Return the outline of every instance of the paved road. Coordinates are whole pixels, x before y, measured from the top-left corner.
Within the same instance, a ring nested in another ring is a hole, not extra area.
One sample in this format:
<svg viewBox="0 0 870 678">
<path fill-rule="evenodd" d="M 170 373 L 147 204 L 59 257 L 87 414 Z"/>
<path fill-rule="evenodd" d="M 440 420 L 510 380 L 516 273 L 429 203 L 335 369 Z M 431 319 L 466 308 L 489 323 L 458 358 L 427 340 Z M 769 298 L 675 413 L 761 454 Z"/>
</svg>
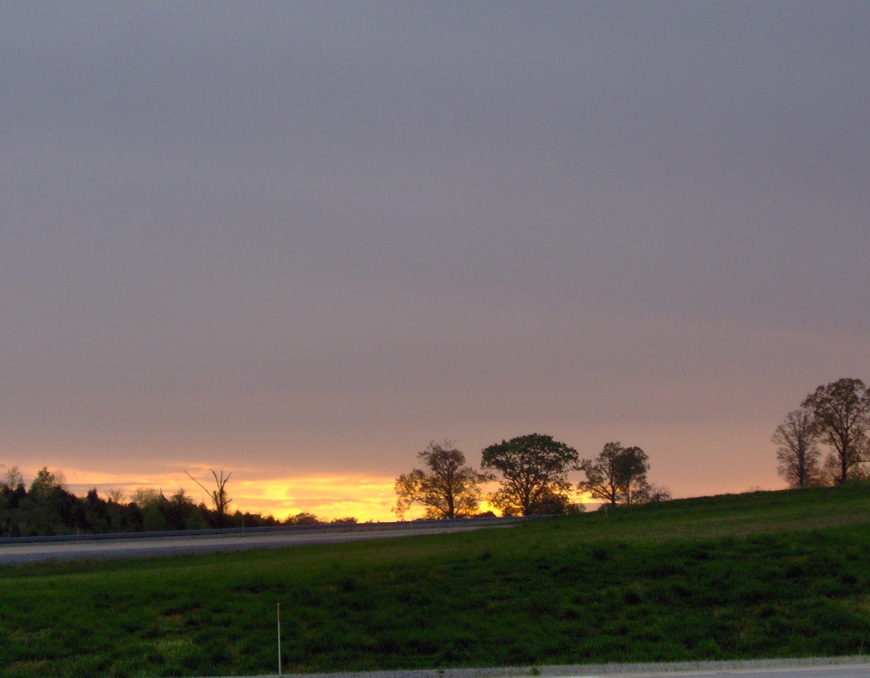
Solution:
<svg viewBox="0 0 870 678">
<path fill-rule="evenodd" d="M 509 524 L 470 520 L 447 523 L 443 521 L 401 524 L 368 524 L 342 527 L 326 526 L 302 529 L 211 531 L 207 533 L 161 535 L 155 534 L 108 538 L 104 535 L 97 538 L 90 537 L 35 540 L 10 540 L 0 545 L 0 564 L 8 564 L 81 559 L 140 557 L 283 547 L 377 539 L 386 539 L 424 534 L 462 531 Z"/>
<path fill-rule="evenodd" d="M 527 678 L 538 674 L 543 678 L 603 678 L 607 677 L 630 678 L 709 678 L 720 677 L 747 678 L 870 678 L 870 663 L 866 663 L 863 658 L 838 658 L 833 660 L 818 659 L 796 660 L 757 660 L 726 662 L 705 662 L 701 663 L 541 667 L 537 669 L 468 669 L 380 672 L 349 674 L 311 674 L 295 678 Z"/>
<path fill-rule="evenodd" d="M 623 673 L 619 674 L 609 673 L 604 674 L 596 673 L 588 674 L 578 673 L 576 677 L 591 678 L 602 678 L 606 676 L 619 676 L 619 678 L 709 678 L 730 676 L 735 678 L 870 678 L 870 663 L 861 666 L 849 667 L 825 667 L 797 668 L 737 669 L 730 668 L 712 669 L 701 671 L 649 672 L 641 673 Z"/>
<path fill-rule="evenodd" d="M 870 678 L 870 663 L 865 663 L 862 658 L 838 658 L 830 660 L 818 659 L 796 660 L 757 660 L 726 662 L 710 662 L 675 664 L 610 665 L 592 666 L 564 666 L 517 669 L 493 668 L 376 672 L 360 673 L 310 674 L 298 675 L 294 678 L 527 678 L 536 675 L 546 678 L 710 678 L 722 677 L 743 678 Z M 277 674 L 272 675 L 246 678 L 274 678 Z"/>
</svg>

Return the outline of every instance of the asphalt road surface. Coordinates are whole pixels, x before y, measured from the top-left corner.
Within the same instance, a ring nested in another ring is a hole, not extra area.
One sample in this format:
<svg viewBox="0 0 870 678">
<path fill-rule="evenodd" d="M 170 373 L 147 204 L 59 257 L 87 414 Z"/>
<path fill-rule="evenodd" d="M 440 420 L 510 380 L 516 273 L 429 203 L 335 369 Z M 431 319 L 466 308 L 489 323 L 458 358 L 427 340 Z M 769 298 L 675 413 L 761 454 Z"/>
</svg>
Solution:
<svg viewBox="0 0 870 678">
<path fill-rule="evenodd" d="M 870 678 L 870 663 L 866 663 L 865 658 L 855 658 L 788 660 L 758 660 L 727 662 L 703 662 L 699 663 L 546 667 L 519 669 L 464 669 L 445 670 L 378 672 L 350 674 L 326 674 L 299 676 L 295 678 L 528 678 L 537 674 L 542 678 L 604 678 L 608 676 L 622 678 L 713 678 L 718 677 L 749 678 Z"/>
<path fill-rule="evenodd" d="M 424 534 L 431 534 L 509 525 L 512 521 L 465 520 L 461 521 L 427 521 L 403 523 L 381 523 L 340 526 L 329 525 L 301 528 L 230 530 L 183 533 L 112 536 L 108 535 L 54 538 L 5 540 L 0 545 L 0 564 L 9 564 L 82 559 L 145 557 L 197 553 L 273 548 L 377 539 L 386 539 Z"/>
<path fill-rule="evenodd" d="M 729 676 L 737 678 L 870 678 L 870 663 L 862 666 L 846 667 L 822 667 L 800 668 L 735 669 L 731 668 L 711 669 L 700 671 L 651 672 L 639 673 L 610 673 L 600 674 L 596 673 L 588 674 L 578 673 L 577 676 L 602 678 L 606 676 L 618 676 L 622 678 L 665 678 L 669 676 L 673 678 L 708 678 Z"/>
</svg>

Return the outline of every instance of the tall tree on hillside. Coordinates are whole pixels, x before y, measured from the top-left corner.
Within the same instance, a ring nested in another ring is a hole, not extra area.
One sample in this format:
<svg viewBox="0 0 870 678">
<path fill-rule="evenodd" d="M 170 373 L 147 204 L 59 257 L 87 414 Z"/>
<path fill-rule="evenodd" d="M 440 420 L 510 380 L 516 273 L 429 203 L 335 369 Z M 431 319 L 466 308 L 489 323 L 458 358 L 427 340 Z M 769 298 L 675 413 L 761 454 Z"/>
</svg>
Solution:
<svg viewBox="0 0 870 678">
<path fill-rule="evenodd" d="M 612 505 L 641 503 L 650 500 L 650 486 L 646 475 L 650 467 L 646 453 L 639 447 L 624 447 L 618 442 L 611 442 L 604 445 L 601 453 L 594 459 L 584 459 L 578 467 L 586 474 L 586 481 L 579 482 L 578 489 L 603 502 Z"/>
<path fill-rule="evenodd" d="M 501 488 L 491 496 L 491 502 L 506 515 L 530 515 L 546 513 L 555 506 L 570 506 L 570 493 L 572 486 L 567 477 L 568 472 L 576 467 L 579 460 L 576 450 L 546 435 L 532 434 L 514 438 L 485 448 L 482 453 L 482 468 L 497 471 L 501 476 Z"/>
<path fill-rule="evenodd" d="M 777 457 L 779 463 L 778 472 L 786 481 L 790 487 L 797 488 L 818 484 L 821 478 L 820 459 L 821 454 L 817 445 L 818 435 L 813 425 L 813 412 L 805 406 L 789 413 L 773 434 L 772 442 L 778 446 Z"/>
<path fill-rule="evenodd" d="M 870 425 L 870 393 L 861 379 L 844 378 L 819 387 L 803 401 L 802 406 L 813 412 L 813 427 L 822 440 L 833 449 L 833 457 L 836 461 L 834 484 L 843 484 L 853 471 L 858 471 L 867 454 L 867 430 Z"/>
<path fill-rule="evenodd" d="M 471 516 L 477 513 L 481 497 L 481 484 L 488 479 L 487 475 L 476 471 L 465 464 L 465 456 L 451 441 L 447 440 L 440 444 L 431 442 L 427 448 L 416 455 L 426 469 L 413 469 L 410 473 L 400 475 L 395 482 L 397 501 L 393 510 L 401 520 L 414 503 L 424 506 L 426 518 L 435 519 L 452 519 Z"/>
</svg>

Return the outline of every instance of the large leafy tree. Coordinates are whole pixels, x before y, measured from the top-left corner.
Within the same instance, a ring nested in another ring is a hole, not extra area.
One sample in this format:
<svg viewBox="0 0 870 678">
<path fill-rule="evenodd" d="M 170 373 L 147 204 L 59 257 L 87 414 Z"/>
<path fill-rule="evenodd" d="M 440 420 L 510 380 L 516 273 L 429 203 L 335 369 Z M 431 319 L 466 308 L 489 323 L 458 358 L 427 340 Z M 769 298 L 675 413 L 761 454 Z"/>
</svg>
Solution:
<svg viewBox="0 0 870 678">
<path fill-rule="evenodd" d="M 641 503 L 650 500 L 651 491 L 647 476 L 650 465 L 646 454 L 639 446 L 624 447 L 618 442 L 611 442 L 604 445 L 601 453 L 594 459 L 584 459 L 578 467 L 586 474 L 586 481 L 581 481 L 578 486 L 579 490 L 604 503 L 612 505 Z"/>
<path fill-rule="evenodd" d="M 579 460 L 576 450 L 548 435 L 532 434 L 518 437 L 488 447 L 482 451 L 482 468 L 499 472 L 501 487 L 491 496 L 491 502 L 506 515 L 528 515 L 548 513 L 556 506 L 570 507 L 570 493 L 572 486 L 567 477 L 568 472 L 576 467 Z"/>
<path fill-rule="evenodd" d="M 817 445 L 818 435 L 813 425 L 813 413 L 810 409 L 803 407 L 789 413 L 773 434 L 772 442 L 777 445 L 778 472 L 791 487 L 799 488 L 817 484 L 821 478 L 820 459 L 820 452 Z"/>
<path fill-rule="evenodd" d="M 466 465 L 465 455 L 450 441 L 446 440 L 440 444 L 432 442 L 426 449 L 418 453 L 418 460 L 424 465 L 424 469 L 415 468 L 410 473 L 400 475 L 395 482 L 397 501 L 393 510 L 401 519 L 414 503 L 425 507 L 425 517 L 435 519 L 453 519 L 471 516 L 477 513 L 481 496 L 481 486 L 489 477 Z"/>
<path fill-rule="evenodd" d="M 825 385 L 820 386 L 803 401 L 802 407 L 809 409 L 813 415 L 813 429 L 833 451 L 834 484 L 842 484 L 855 472 L 859 471 L 861 462 L 865 460 L 867 452 L 867 430 L 870 425 L 870 392 L 860 379 L 843 378 Z"/>
</svg>

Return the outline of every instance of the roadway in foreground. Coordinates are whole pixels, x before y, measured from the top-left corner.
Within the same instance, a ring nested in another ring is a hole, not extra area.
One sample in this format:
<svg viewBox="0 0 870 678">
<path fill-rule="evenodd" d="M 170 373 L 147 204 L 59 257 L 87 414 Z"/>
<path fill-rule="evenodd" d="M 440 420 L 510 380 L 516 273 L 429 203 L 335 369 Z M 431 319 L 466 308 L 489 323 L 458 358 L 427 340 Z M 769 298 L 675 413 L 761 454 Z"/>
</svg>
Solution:
<svg viewBox="0 0 870 678">
<path fill-rule="evenodd" d="M 292 528 L 259 528 L 244 530 L 218 530 L 182 532 L 163 534 L 159 533 L 3 540 L 0 544 L 0 565 L 72 560 L 163 556 L 212 552 L 275 548 L 378 539 L 387 539 L 417 535 L 464 531 L 486 527 L 507 526 L 516 521 L 499 519 L 452 521 L 427 521 L 400 523 L 369 523 L 343 526 L 329 525 Z"/>
<path fill-rule="evenodd" d="M 845 657 L 828 659 L 758 660 L 656 664 L 593 665 L 514 668 L 460 669 L 320 674 L 282 674 L 296 678 L 528 678 L 534 676 L 545 678 L 602 678 L 606 676 L 617 676 L 621 678 L 709 678 L 721 677 L 746 678 L 870 678 L 870 664 L 865 657 Z M 276 678 L 277 674 L 249 678 Z"/>
</svg>

